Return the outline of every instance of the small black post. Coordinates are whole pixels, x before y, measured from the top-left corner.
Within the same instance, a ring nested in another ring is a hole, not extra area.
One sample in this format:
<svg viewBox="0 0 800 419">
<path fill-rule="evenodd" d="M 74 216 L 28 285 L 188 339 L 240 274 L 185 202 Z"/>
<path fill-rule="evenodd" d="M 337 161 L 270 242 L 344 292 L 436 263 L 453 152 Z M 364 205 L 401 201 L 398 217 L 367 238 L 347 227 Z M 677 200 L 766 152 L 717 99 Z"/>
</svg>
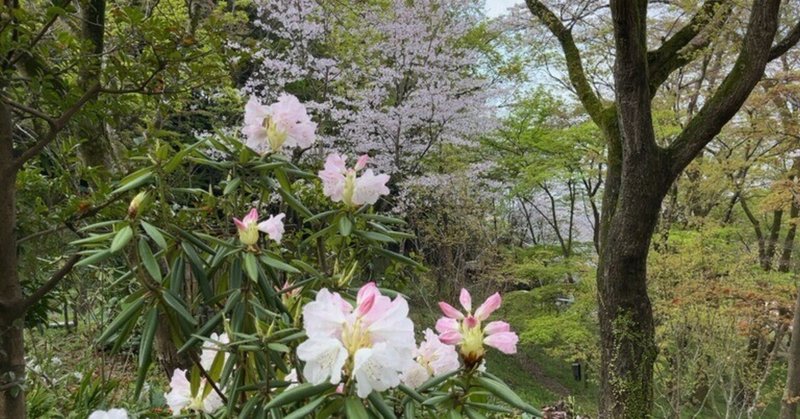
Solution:
<svg viewBox="0 0 800 419">
<path fill-rule="evenodd" d="M 575 381 L 581 381 L 582 378 L 581 363 L 577 361 L 576 361 L 571 364 L 572 368 L 572 373 Z"/>
</svg>

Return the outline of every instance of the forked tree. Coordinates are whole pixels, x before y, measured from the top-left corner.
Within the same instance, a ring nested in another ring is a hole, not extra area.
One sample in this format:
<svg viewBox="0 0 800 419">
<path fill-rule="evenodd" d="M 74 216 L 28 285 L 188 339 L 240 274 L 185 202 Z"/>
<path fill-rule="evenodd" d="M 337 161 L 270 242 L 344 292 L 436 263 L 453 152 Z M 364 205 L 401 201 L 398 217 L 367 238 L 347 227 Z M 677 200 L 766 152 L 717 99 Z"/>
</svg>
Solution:
<svg viewBox="0 0 800 419">
<path fill-rule="evenodd" d="M 648 49 L 647 0 L 610 0 L 610 6 L 615 50 L 614 79 L 615 101 L 605 102 L 589 83 L 582 61 L 581 52 L 569 26 L 542 0 L 525 0 L 532 13 L 557 39 L 564 53 L 569 80 L 585 110 L 602 131 L 608 146 L 608 166 L 602 206 L 599 259 L 597 274 L 602 363 L 601 379 L 600 418 L 649 418 L 653 403 L 653 367 L 657 351 L 654 336 L 654 319 L 648 294 L 646 265 L 650 244 L 663 199 L 674 181 L 689 164 L 736 114 L 762 77 L 768 63 L 785 53 L 800 40 L 800 25 L 795 25 L 782 36 L 778 31 L 781 18 L 781 0 L 753 0 L 748 11 L 749 19 L 740 41 L 738 56 L 717 88 L 679 134 L 667 142 L 656 138 L 651 107 L 654 95 L 671 74 L 690 64 L 700 49 L 707 47 L 714 37 L 708 35 L 713 25 L 725 24 L 736 2 L 723 0 L 706 0 L 684 26 L 667 38 L 656 49 Z"/>
</svg>

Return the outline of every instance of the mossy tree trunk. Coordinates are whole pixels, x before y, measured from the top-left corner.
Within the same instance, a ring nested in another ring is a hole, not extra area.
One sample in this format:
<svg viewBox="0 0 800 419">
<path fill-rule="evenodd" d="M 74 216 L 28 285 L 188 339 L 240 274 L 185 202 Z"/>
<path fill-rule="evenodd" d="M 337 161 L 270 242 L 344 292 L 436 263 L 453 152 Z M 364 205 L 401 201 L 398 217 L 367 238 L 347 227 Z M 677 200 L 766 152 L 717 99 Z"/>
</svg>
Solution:
<svg viewBox="0 0 800 419">
<path fill-rule="evenodd" d="M 85 90 L 99 81 L 102 74 L 102 66 L 104 50 L 104 41 L 106 0 L 82 0 L 80 4 L 81 12 L 81 24 L 80 28 L 81 38 L 86 47 L 78 82 L 80 87 Z M 82 159 L 88 167 L 100 167 L 111 170 L 113 163 L 113 149 L 106 134 L 104 118 L 98 109 L 93 112 L 85 112 L 78 126 L 78 133 L 81 139 L 80 152 Z M 86 107 L 92 108 L 97 99 L 93 99 Z"/>
<path fill-rule="evenodd" d="M 707 0 L 689 22 L 654 51 L 647 51 L 647 0 L 611 0 L 616 52 L 614 76 L 616 98 L 613 103 L 604 102 L 589 84 L 571 30 L 539 0 L 526 0 L 529 10 L 557 37 L 565 56 L 569 79 L 586 111 L 601 129 L 608 144 L 608 162 L 601 215 L 599 260 L 597 274 L 602 356 L 600 418 L 649 418 L 653 403 L 653 366 L 657 353 L 654 337 L 654 319 L 648 295 L 646 264 L 651 241 L 663 199 L 673 182 L 741 107 L 762 76 L 768 61 L 782 55 L 800 39 L 800 25 L 773 47 L 779 16 L 780 0 L 755 0 L 739 56 L 731 70 L 714 93 L 670 145 L 662 146 L 656 141 L 650 104 L 659 86 L 676 70 L 689 63 L 692 51 L 707 45 L 710 39 L 693 42 L 705 27 L 730 13 L 731 5 L 720 0 Z"/>
<path fill-rule="evenodd" d="M 9 107 L 0 100 L 0 418 L 26 418 L 24 390 L 21 386 L 25 371 L 25 365 L 23 339 L 23 323 L 14 309 L 22 298 L 22 291 L 17 272 L 17 255 L 15 229 L 16 209 L 15 205 L 16 181 L 13 150 L 11 113 Z"/>
</svg>

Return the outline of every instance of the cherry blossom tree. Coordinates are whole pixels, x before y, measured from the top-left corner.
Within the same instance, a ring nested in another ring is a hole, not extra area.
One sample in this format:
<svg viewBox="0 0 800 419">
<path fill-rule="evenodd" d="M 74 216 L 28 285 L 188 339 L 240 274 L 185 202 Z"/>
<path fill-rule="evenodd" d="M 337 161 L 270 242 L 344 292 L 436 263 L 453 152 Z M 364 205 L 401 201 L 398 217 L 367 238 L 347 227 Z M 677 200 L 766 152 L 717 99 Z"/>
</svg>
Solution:
<svg viewBox="0 0 800 419">
<path fill-rule="evenodd" d="M 481 24 L 480 2 L 473 0 L 423 0 L 411 2 L 393 0 L 387 5 L 369 4 L 337 9 L 312 0 L 281 0 L 261 3 L 256 25 L 266 32 L 269 44 L 252 54 L 261 66 L 253 73 L 246 90 L 270 101 L 276 93 L 285 89 L 303 99 L 319 121 L 323 147 L 343 149 L 369 155 L 378 169 L 392 175 L 396 182 L 426 174 L 425 161 L 446 145 L 469 146 L 478 137 L 495 128 L 495 116 L 489 105 L 496 92 L 494 81 L 482 68 L 483 53 L 469 38 Z"/>
</svg>

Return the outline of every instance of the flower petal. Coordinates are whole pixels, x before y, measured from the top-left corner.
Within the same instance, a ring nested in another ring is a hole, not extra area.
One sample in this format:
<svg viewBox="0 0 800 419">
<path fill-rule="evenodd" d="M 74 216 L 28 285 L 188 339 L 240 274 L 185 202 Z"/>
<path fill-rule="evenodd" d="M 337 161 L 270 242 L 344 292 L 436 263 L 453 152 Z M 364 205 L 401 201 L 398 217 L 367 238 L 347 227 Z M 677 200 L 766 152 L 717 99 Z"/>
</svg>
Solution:
<svg viewBox="0 0 800 419">
<path fill-rule="evenodd" d="M 499 293 L 493 293 L 475 312 L 475 316 L 478 320 L 482 321 L 487 319 L 496 309 L 500 307 L 502 301 Z"/>
<path fill-rule="evenodd" d="M 459 322 L 455 319 L 450 318 L 446 317 L 441 317 L 443 318 L 438 319 L 435 326 L 436 331 L 440 333 L 440 334 L 448 332 L 459 332 Z"/>
<path fill-rule="evenodd" d="M 469 291 L 464 288 L 462 288 L 460 293 L 459 300 L 462 306 L 467 312 L 471 312 L 472 308 L 472 303 L 471 296 L 469 292 Z"/>
<path fill-rule="evenodd" d="M 513 332 L 499 332 L 494 334 L 493 334 L 486 337 L 483 342 L 487 345 L 495 348 L 506 354 L 512 354 L 516 353 L 516 345 L 518 342 L 518 336 Z"/>
<path fill-rule="evenodd" d="M 445 316 L 452 319 L 463 319 L 464 315 L 459 311 L 452 306 L 445 302 L 439 302 L 438 304 L 440 309 Z"/>
<path fill-rule="evenodd" d="M 510 332 L 510 326 L 507 322 L 501 321 L 494 321 L 487 324 L 484 329 L 485 334 L 490 335 L 497 333 L 506 332 Z"/>
</svg>

